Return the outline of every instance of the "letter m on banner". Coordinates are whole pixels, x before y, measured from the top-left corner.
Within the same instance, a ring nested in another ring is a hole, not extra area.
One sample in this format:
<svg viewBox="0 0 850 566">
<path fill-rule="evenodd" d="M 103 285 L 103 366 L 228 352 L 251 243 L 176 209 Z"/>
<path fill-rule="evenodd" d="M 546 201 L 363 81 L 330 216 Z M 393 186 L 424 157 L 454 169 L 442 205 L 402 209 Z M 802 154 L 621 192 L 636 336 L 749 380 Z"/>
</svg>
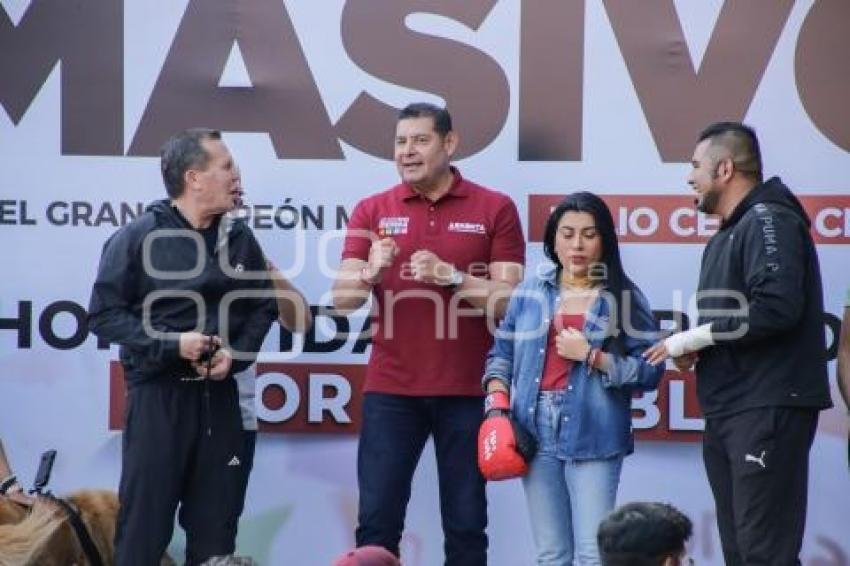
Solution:
<svg viewBox="0 0 850 566">
<path fill-rule="evenodd" d="M 123 0 L 52 1 L 48 0 L 33 0 L 16 26 L 4 8 L 0 4 L 0 104 L 16 126 L 20 122 L 56 66 L 61 62 L 61 149 L 64 154 L 91 155 L 123 155 Z"/>
</svg>

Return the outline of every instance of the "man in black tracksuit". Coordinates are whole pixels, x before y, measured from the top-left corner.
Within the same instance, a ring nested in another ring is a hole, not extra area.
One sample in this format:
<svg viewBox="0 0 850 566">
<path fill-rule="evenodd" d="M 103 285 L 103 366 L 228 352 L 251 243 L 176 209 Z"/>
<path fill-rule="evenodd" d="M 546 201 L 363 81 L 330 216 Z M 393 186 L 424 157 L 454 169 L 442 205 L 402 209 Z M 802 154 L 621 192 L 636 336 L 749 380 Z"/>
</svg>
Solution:
<svg viewBox="0 0 850 566">
<path fill-rule="evenodd" d="M 170 199 L 155 202 L 139 217 L 113 235 L 105 244 L 89 307 L 89 324 L 95 335 L 120 345 L 120 357 L 128 387 L 119 496 L 121 505 L 116 534 L 116 564 L 121 565 L 158 565 L 173 532 L 174 513 L 179 504 L 179 521 L 187 535 L 186 564 L 198 564 L 211 557 L 233 553 L 237 525 L 233 509 L 241 504 L 242 426 L 234 374 L 250 366 L 278 312 L 267 276 L 262 250 L 244 222 L 221 222 L 238 197 L 232 158 L 218 131 L 197 129 L 179 133 L 162 147 L 162 173 Z"/>
<path fill-rule="evenodd" d="M 650 349 L 646 355 L 655 364 L 670 355 L 680 370 L 689 369 L 696 361 L 697 391 L 706 422 L 702 453 L 715 500 L 719 528 L 726 565 L 797 565 L 805 527 L 809 452 L 817 426 L 819 411 L 831 406 L 828 382 L 821 279 L 817 253 L 809 232 L 810 222 L 799 201 L 777 177 L 762 181 L 760 150 L 754 130 L 739 123 L 718 123 L 708 127 L 700 136 L 688 181 L 698 194 L 700 211 L 721 216 L 721 227 L 704 248 L 697 301 L 700 314 L 698 327 L 672 336 Z"/>
</svg>

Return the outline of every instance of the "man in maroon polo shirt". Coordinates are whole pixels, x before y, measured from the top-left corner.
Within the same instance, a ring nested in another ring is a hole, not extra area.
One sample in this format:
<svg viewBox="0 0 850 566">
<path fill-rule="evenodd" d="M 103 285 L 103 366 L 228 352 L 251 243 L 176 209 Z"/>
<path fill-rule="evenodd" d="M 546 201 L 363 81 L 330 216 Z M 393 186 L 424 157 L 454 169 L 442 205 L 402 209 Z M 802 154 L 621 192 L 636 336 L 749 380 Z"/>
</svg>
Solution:
<svg viewBox="0 0 850 566">
<path fill-rule="evenodd" d="M 487 323 L 501 317 L 513 287 L 522 279 L 525 246 L 516 207 L 509 197 L 467 181 L 450 162 L 459 142 L 446 109 L 419 102 L 402 109 L 397 123 L 394 155 L 402 183 L 359 202 L 350 218 L 340 268 L 333 287 L 334 306 L 345 313 L 357 309 L 374 296 L 373 342 L 364 390 L 363 419 L 358 454 L 359 510 L 356 546 L 379 545 L 398 555 L 412 478 L 426 440 L 433 434 L 440 485 L 440 503 L 447 565 L 486 565 L 486 506 L 484 482 L 477 468 L 477 432 L 482 419 L 481 377 L 491 338 Z"/>
</svg>

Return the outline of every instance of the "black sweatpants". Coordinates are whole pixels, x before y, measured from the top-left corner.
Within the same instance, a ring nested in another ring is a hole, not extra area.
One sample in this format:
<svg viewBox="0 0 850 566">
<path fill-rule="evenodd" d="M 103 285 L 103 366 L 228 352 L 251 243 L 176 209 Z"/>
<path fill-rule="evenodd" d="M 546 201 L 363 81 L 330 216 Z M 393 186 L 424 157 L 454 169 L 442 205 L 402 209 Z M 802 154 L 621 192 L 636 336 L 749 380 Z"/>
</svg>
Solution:
<svg viewBox="0 0 850 566">
<path fill-rule="evenodd" d="M 232 510 L 234 514 L 234 521 L 238 522 L 244 507 L 250 475 L 252 470 L 257 438 L 257 430 L 243 430 L 242 434 L 243 442 L 242 475 L 240 482 L 238 494 L 238 506 L 235 506 Z"/>
<path fill-rule="evenodd" d="M 703 444 L 704 463 L 716 504 L 717 519 L 725 561 L 728 566 L 751 565 L 783 566 L 800 564 L 799 557 L 804 531 L 806 515 L 809 453 L 817 426 L 818 411 L 811 408 L 768 407 L 755 409 L 724 417 L 707 418 Z"/>
<path fill-rule="evenodd" d="M 158 564 L 172 536 L 175 512 L 179 504 L 179 522 L 186 532 L 186 565 L 198 564 L 212 556 L 233 554 L 238 514 L 242 502 L 243 432 L 234 379 L 185 382 L 164 378 L 134 386 L 128 392 L 126 422 L 123 439 L 122 469 L 119 493 L 120 509 L 116 534 L 116 565 L 121 566 L 153 566 Z"/>
</svg>

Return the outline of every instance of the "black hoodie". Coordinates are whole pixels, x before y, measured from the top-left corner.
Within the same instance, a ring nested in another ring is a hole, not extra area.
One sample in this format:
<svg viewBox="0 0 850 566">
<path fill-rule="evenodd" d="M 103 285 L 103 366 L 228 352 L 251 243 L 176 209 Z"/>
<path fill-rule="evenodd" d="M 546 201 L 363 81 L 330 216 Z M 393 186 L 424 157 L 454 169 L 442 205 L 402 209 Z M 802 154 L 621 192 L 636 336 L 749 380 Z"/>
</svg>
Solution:
<svg viewBox="0 0 850 566">
<path fill-rule="evenodd" d="M 244 222 L 225 218 L 219 224 L 218 242 L 211 255 L 201 236 L 166 199 L 154 203 L 138 218 L 112 235 L 105 243 L 89 306 L 89 326 L 96 335 L 120 346 L 120 357 L 129 387 L 148 380 L 196 376 L 189 362 L 180 357 L 178 337 L 154 334 L 146 330 L 143 321 L 145 301 L 149 301 L 149 327 L 159 332 L 179 333 L 195 330 L 198 325 L 204 333 L 221 336 L 231 350 L 255 355 L 278 312 L 273 296 L 240 298 L 221 311 L 220 304 L 233 296 L 231 292 L 268 290 L 272 288 L 268 278 L 239 276 L 253 271 L 266 275 L 266 265 L 260 246 Z M 236 356 L 231 372 L 241 371 L 253 362 Z M 232 274 L 225 273 L 220 266 L 219 257 L 225 251 Z M 149 256 L 149 270 L 144 267 L 145 253 Z M 204 303 L 200 317 L 197 303 Z M 194 292 L 195 301 L 186 294 Z"/>
<path fill-rule="evenodd" d="M 758 407 L 793 406 L 819 409 L 831 407 L 828 384 L 822 287 L 818 257 L 809 231 L 810 222 L 800 203 L 779 178 L 774 177 L 752 189 L 707 244 L 703 254 L 698 294 L 699 324 L 711 322 L 715 345 L 700 351 L 696 369 L 698 397 L 705 416 L 723 416 Z"/>
</svg>

